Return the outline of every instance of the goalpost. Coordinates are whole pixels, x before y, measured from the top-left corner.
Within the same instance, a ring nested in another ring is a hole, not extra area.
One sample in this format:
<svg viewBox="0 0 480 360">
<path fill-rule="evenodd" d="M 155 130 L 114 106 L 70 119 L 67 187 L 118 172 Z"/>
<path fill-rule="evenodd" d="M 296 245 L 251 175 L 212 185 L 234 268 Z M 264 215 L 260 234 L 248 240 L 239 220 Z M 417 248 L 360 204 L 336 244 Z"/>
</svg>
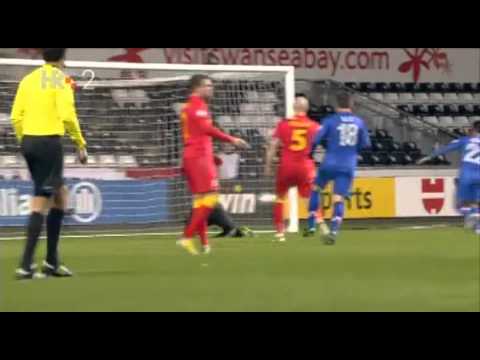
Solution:
<svg viewBox="0 0 480 360">
<path fill-rule="evenodd" d="M 222 203 L 239 223 L 254 227 L 271 228 L 274 188 L 273 179 L 263 177 L 266 145 L 271 136 L 271 132 L 280 118 L 293 115 L 293 105 L 295 90 L 294 67 L 272 66 L 153 64 L 139 63 L 66 61 L 66 73 L 74 78 L 77 84 L 76 101 L 78 116 L 87 141 L 90 157 L 88 166 L 82 170 L 74 156 L 74 148 L 70 141 L 65 141 L 65 172 L 72 188 L 71 201 L 76 213 L 69 223 L 118 225 L 127 224 L 151 225 L 165 231 L 182 227 L 190 209 L 190 196 L 181 172 L 181 135 L 178 114 L 181 105 L 188 97 L 187 80 L 195 73 L 208 74 L 214 80 L 215 90 L 210 109 L 215 121 L 223 130 L 244 138 L 251 144 L 251 149 L 238 151 L 216 142 L 216 153 L 224 162 L 220 168 Z M 9 171 L 25 171 L 25 166 L 18 154 L 18 149 L 11 127 L 0 122 L 0 169 L 0 191 L 4 187 L 18 198 L 7 197 L 12 204 L 0 196 L 0 225 L 10 222 L 14 225 L 22 223 L 21 199 L 28 193 L 26 183 L 12 180 L 8 177 Z M 9 116 L 19 80 L 34 68 L 43 64 L 41 60 L 0 59 L 0 119 Z M 298 231 L 298 197 L 296 189 L 289 191 L 289 233 Z"/>
</svg>

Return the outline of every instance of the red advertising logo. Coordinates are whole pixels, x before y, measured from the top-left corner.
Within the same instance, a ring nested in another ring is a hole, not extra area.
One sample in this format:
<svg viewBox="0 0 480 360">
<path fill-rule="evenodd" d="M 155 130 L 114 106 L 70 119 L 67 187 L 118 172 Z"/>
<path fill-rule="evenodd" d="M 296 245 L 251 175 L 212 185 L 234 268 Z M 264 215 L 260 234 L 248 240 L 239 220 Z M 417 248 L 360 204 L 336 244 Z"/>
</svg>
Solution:
<svg viewBox="0 0 480 360">
<path fill-rule="evenodd" d="M 418 82 L 421 75 L 422 69 L 431 70 L 440 70 L 446 73 L 450 73 L 452 64 L 449 62 L 447 53 L 441 50 L 441 48 L 415 48 L 413 52 L 407 49 L 403 49 L 409 58 L 410 59 L 400 64 L 398 70 L 402 73 L 412 73 L 414 82 Z"/>
<path fill-rule="evenodd" d="M 442 209 L 444 205 L 445 199 L 445 184 L 443 178 L 439 178 L 437 179 L 422 179 L 422 200 L 425 210 L 430 214 L 439 214 Z"/>
<path fill-rule="evenodd" d="M 147 48 L 123 48 L 126 52 L 123 54 L 113 56 L 108 59 L 108 61 L 128 62 L 143 63 L 144 61 L 140 54 L 139 53 L 143 51 L 149 49 Z"/>
</svg>

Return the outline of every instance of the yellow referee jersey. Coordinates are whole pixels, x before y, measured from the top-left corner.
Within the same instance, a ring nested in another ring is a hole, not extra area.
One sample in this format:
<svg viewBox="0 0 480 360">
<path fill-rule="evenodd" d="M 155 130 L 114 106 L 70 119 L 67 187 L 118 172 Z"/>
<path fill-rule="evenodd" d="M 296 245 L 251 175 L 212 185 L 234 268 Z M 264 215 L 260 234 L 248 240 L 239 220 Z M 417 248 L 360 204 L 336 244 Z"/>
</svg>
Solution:
<svg viewBox="0 0 480 360">
<path fill-rule="evenodd" d="M 12 111 L 11 117 L 18 141 L 21 141 L 24 135 L 42 136 L 57 135 L 64 136 L 66 130 L 79 149 L 85 147 L 86 143 L 82 135 L 76 113 L 73 86 L 73 81 L 68 77 L 58 68 L 49 64 L 46 64 L 27 75 L 21 82 L 18 88 Z"/>
</svg>

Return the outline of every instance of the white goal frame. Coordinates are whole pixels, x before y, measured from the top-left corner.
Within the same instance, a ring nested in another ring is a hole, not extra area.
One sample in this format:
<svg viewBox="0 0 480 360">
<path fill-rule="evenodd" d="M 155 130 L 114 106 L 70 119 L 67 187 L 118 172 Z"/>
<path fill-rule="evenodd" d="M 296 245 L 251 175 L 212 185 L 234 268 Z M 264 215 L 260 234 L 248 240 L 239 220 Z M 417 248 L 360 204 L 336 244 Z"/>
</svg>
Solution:
<svg viewBox="0 0 480 360">
<path fill-rule="evenodd" d="M 83 61 L 65 61 L 65 67 L 70 68 L 97 69 L 116 70 L 146 70 L 169 71 L 216 72 L 277 73 L 283 74 L 285 85 L 285 107 L 286 111 L 285 116 L 289 117 L 293 116 L 293 106 L 295 94 L 295 68 L 292 66 L 261 66 L 239 65 L 209 65 L 150 63 L 105 62 Z M 288 232 L 298 232 L 299 228 L 298 205 L 298 190 L 295 188 L 291 188 L 288 193 L 289 203 L 289 220 Z M 42 60 L 0 58 L 0 65 L 21 66 L 40 66 L 46 63 Z"/>
</svg>

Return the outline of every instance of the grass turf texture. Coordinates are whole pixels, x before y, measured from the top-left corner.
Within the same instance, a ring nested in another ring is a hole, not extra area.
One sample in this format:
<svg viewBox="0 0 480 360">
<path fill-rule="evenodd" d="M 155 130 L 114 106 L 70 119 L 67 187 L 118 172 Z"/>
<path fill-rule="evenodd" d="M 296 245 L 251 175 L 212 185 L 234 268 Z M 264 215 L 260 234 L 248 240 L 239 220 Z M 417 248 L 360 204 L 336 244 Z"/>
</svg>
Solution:
<svg viewBox="0 0 480 360">
<path fill-rule="evenodd" d="M 358 231 L 346 230 L 341 234 L 337 245 L 330 247 L 323 245 L 318 238 L 303 238 L 297 235 L 288 237 L 287 243 L 272 243 L 273 234 L 263 234 L 253 238 L 212 240 L 212 254 L 192 257 L 176 246 L 173 237 L 148 237 L 64 239 L 62 245 L 65 263 L 77 273 L 75 278 L 25 281 L 14 281 L 13 276 L 23 241 L 0 241 L 0 311 L 465 311 L 480 312 L 480 241 L 475 235 L 460 228 L 442 228 L 425 230 L 372 230 Z M 41 241 L 37 259 L 44 255 L 45 242 Z"/>
</svg>

